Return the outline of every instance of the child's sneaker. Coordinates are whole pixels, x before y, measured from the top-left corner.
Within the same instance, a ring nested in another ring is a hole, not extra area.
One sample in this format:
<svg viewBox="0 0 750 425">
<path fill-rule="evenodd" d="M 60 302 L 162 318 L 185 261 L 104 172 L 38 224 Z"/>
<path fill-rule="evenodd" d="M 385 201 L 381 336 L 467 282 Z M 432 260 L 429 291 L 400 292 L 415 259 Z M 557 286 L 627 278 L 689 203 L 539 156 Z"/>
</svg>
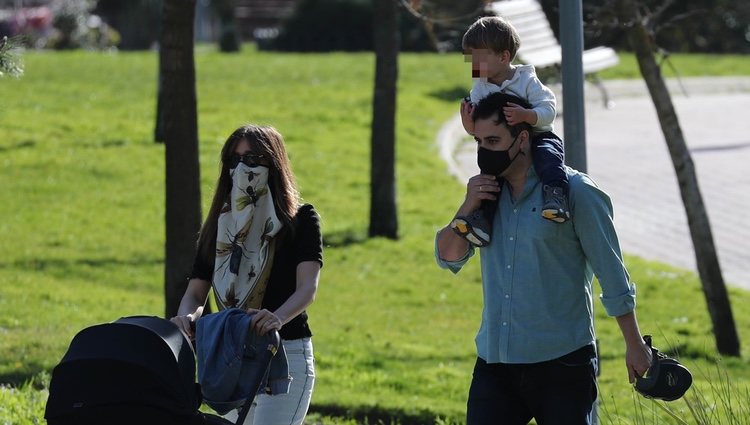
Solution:
<svg viewBox="0 0 750 425">
<path fill-rule="evenodd" d="M 477 247 L 485 247 L 491 242 L 491 225 L 485 216 L 484 212 L 481 208 L 474 211 L 469 216 L 458 216 L 450 223 L 450 227 L 460 236 L 467 240 L 473 245 Z"/>
<path fill-rule="evenodd" d="M 562 188 L 553 186 L 545 185 L 543 188 L 543 192 L 544 204 L 542 210 L 542 216 L 547 219 L 558 223 L 562 223 L 568 220 L 570 217 L 567 198 L 564 194 Z"/>
</svg>

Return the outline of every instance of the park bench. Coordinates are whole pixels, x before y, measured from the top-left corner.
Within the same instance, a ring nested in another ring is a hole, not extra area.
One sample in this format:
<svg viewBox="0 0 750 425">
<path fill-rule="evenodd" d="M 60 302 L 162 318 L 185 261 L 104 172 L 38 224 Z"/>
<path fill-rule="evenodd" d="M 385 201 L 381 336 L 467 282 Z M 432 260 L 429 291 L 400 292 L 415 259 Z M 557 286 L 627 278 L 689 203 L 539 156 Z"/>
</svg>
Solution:
<svg viewBox="0 0 750 425">
<path fill-rule="evenodd" d="M 537 68 L 546 68 L 553 67 L 559 72 L 562 59 L 561 47 L 556 39 L 545 14 L 541 6 L 537 0 L 504 0 L 492 2 L 488 5 L 489 11 L 508 20 L 516 28 L 521 40 L 521 46 L 517 54 L 517 58 L 521 63 L 533 65 Z M 619 61 L 617 54 L 614 50 L 608 47 L 597 47 L 582 51 L 582 64 L 583 72 L 601 91 L 605 107 L 609 107 L 612 105 L 605 87 L 597 72 L 616 65 Z"/>
</svg>

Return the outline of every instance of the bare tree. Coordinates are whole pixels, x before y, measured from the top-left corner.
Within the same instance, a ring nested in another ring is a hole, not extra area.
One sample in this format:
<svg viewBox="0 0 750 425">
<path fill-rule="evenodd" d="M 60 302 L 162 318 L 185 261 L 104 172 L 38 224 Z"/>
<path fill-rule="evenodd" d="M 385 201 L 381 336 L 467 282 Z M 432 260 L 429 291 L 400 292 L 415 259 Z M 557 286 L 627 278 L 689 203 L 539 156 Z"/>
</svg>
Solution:
<svg viewBox="0 0 750 425">
<path fill-rule="evenodd" d="M 219 50 L 226 53 L 237 52 L 241 50 L 240 38 L 238 31 L 235 15 L 235 10 L 236 0 L 212 0 L 210 4 L 219 21 Z"/>
<path fill-rule="evenodd" d="M 165 301 L 165 313 L 167 318 L 176 315 L 182 295 L 185 291 L 196 248 L 196 237 L 200 227 L 201 213 L 199 177 L 197 113 L 197 99 L 195 81 L 194 50 L 194 30 L 195 0 L 163 0 L 163 21 L 159 60 L 162 97 L 161 115 L 165 145 L 166 185 Z"/>
<path fill-rule="evenodd" d="M 630 44 L 635 51 L 642 76 L 645 80 L 657 113 L 678 180 L 681 195 L 687 215 L 689 228 L 697 260 L 698 270 L 712 323 L 718 351 L 723 355 L 740 356 L 740 344 L 734 321 L 730 303 L 720 267 L 709 221 L 698 183 L 693 162 L 685 141 L 671 98 L 654 56 L 656 49 L 650 20 L 642 13 L 636 0 L 618 0 L 618 8 L 619 16 L 626 25 Z"/>
<path fill-rule="evenodd" d="M 374 46 L 376 58 L 375 81 L 373 100 L 373 114 L 371 136 L 371 200 L 369 236 L 383 236 L 394 239 L 398 238 L 398 227 L 395 170 L 395 141 L 396 87 L 398 76 L 398 49 L 397 0 L 374 0 Z"/>
</svg>

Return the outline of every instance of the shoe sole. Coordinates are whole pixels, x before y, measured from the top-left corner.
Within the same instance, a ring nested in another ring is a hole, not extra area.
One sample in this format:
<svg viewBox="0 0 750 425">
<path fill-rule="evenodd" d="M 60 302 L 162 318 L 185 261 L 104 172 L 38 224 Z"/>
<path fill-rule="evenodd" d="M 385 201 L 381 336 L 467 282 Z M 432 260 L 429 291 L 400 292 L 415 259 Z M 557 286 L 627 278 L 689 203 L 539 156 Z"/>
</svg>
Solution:
<svg viewBox="0 0 750 425">
<path fill-rule="evenodd" d="M 451 227 L 457 234 L 479 248 L 487 246 L 489 244 L 488 235 L 484 232 L 482 232 L 472 226 L 469 222 L 462 218 L 455 218 L 451 223 Z"/>
<path fill-rule="evenodd" d="M 565 215 L 561 215 L 558 210 L 543 210 L 542 212 L 542 216 L 546 219 L 553 221 L 557 223 L 562 223 L 568 220 L 569 219 Z"/>
</svg>

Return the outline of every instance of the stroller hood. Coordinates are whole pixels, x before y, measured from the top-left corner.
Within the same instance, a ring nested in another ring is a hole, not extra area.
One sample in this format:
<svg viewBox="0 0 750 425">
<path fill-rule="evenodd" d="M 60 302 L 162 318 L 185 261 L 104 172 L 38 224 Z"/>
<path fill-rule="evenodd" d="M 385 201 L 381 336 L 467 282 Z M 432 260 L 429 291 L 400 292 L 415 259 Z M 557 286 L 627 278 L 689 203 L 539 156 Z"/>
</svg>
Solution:
<svg viewBox="0 0 750 425">
<path fill-rule="evenodd" d="M 122 318 L 112 323 L 93 326 L 80 331 L 73 339 L 68 350 L 61 361 L 53 370 L 45 414 L 46 418 L 70 415 L 86 409 L 109 405 L 142 404 L 164 409 L 178 415 L 190 415 L 195 413 L 200 405 L 201 398 L 199 386 L 195 382 L 195 369 L 194 354 L 190 343 L 172 322 L 156 317 L 134 316 Z"/>
</svg>

